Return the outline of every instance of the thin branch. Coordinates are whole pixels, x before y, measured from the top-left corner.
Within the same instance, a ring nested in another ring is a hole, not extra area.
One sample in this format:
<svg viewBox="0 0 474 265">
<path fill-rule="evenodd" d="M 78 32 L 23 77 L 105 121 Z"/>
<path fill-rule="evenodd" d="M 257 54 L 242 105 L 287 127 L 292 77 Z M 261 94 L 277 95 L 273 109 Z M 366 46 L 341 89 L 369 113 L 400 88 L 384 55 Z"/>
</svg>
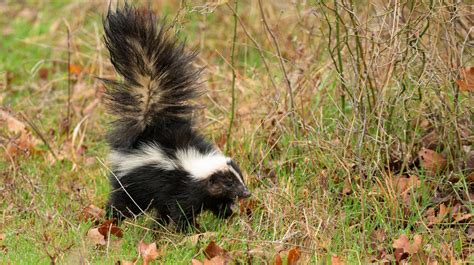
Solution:
<svg viewBox="0 0 474 265">
<path fill-rule="evenodd" d="M 238 4 L 238 0 L 234 0 L 235 2 L 235 9 L 234 18 L 233 39 L 231 55 L 231 59 L 232 79 L 232 92 L 231 99 L 232 97 L 231 109 L 230 118 L 227 136 L 226 147 L 226 153 L 228 152 L 230 144 L 233 125 L 235 114 L 235 103 L 236 105 L 235 90 L 236 73 L 235 68 L 235 50 L 237 35 L 237 16 Z"/>
<path fill-rule="evenodd" d="M 261 0 L 258 1 L 262 19 L 266 29 L 269 33 L 270 34 L 276 49 L 281 69 L 283 73 L 287 86 L 290 101 L 289 104 L 289 110 L 291 119 L 294 124 L 294 129 L 297 136 L 298 133 L 297 126 L 296 124 L 294 110 L 294 106 L 293 91 L 290 80 L 289 80 L 281 52 L 276 37 L 270 28 L 267 22 L 263 9 L 261 2 Z"/>
<path fill-rule="evenodd" d="M 35 133 L 42 141 L 46 146 L 52 155 L 55 159 L 56 160 L 58 160 L 58 158 L 56 154 L 44 136 L 38 128 L 24 113 L 20 112 L 20 116 L 22 117 Z"/>
<path fill-rule="evenodd" d="M 274 89 L 277 90 L 277 87 L 275 82 L 272 76 L 270 69 L 263 53 L 263 50 L 259 44 L 250 34 L 247 30 L 243 22 L 237 14 L 237 13 L 232 7 L 229 3 L 226 3 L 227 7 L 231 10 L 236 17 L 243 30 L 249 39 L 250 39 L 257 49 L 268 74 L 271 82 Z"/>
<path fill-rule="evenodd" d="M 67 114 L 66 121 L 67 125 L 66 130 L 66 137 L 68 140 L 69 136 L 69 129 L 70 119 L 71 99 L 71 68 L 70 70 L 71 65 L 71 61 L 70 40 L 70 28 L 68 24 L 66 22 L 67 34 L 67 40 L 68 54 L 67 52 L 68 58 L 68 64 L 67 68 L 68 78 L 68 88 L 67 107 Z"/>
</svg>

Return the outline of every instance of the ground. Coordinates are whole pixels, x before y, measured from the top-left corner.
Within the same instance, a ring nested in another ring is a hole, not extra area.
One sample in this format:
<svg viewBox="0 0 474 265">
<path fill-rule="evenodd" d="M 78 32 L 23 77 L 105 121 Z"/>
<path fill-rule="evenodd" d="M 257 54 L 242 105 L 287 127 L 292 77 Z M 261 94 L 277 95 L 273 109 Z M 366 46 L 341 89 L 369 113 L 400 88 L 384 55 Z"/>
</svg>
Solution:
<svg viewBox="0 0 474 265">
<path fill-rule="evenodd" d="M 210 258 L 205 249 L 213 242 L 228 252 L 215 254 L 232 263 L 330 263 L 408 262 L 421 264 L 474 263 L 473 246 L 474 114 L 473 8 L 465 3 L 369 0 L 362 1 L 239 1 L 237 5 L 232 1 L 132 1 L 137 6 L 150 6 L 155 13 L 164 16 L 174 31 L 190 50 L 199 51 L 196 64 L 204 69 L 202 80 L 206 93 L 196 102 L 203 107 L 196 112 L 199 129 L 240 164 L 253 197 L 240 203 L 240 209 L 231 220 L 220 220 L 207 213 L 199 217 L 200 231 L 184 234 L 156 226 L 148 216 L 126 221 L 118 226 L 116 235 L 93 234 L 106 220 L 89 218 L 90 204 L 103 209 L 109 191 L 106 134 L 112 116 L 106 113 L 102 100 L 103 85 L 97 77 L 118 78 L 111 65 L 103 41 L 102 19 L 109 5 L 100 1 L 8 1 L 0 3 L 0 143 L 2 147 L 0 165 L 0 263 L 13 264 L 111 264 L 137 259 L 138 264 L 150 258 L 155 264 L 188 264 Z M 151 258 L 138 249 L 140 241 L 157 244 L 158 255 Z"/>
</svg>

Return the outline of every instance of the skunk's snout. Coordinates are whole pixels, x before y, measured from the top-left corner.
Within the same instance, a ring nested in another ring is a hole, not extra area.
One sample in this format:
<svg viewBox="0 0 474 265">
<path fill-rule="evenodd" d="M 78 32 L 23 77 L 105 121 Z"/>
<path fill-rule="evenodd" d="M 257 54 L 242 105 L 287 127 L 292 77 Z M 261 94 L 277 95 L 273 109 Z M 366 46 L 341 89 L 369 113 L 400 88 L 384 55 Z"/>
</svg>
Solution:
<svg viewBox="0 0 474 265">
<path fill-rule="evenodd" d="M 251 192 L 245 187 L 244 188 L 239 196 L 241 198 L 247 198 L 251 196 Z"/>
</svg>

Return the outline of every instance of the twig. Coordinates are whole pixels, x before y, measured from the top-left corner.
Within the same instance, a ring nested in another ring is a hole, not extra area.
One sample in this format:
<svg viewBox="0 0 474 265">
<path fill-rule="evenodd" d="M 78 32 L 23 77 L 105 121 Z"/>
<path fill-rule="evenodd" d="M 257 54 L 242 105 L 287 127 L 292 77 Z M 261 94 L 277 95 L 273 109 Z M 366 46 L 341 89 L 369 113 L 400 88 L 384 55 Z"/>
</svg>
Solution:
<svg viewBox="0 0 474 265">
<path fill-rule="evenodd" d="M 20 115 L 32 129 L 36 134 L 43 142 L 46 145 L 48 149 L 55 159 L 56 160 L 58 160 L 58 158 L 56 154 L 44 136 L 38 128 L 24 113 L 20 112 Z"/>
<path fill-rule="evenodd" d="M 71 65 L 71 61 L 70 54 L 71 54 L 70 47 L 70 28 L 66 21 L 67 36 L 68 58 L 67 74 L 68 72 L 68 89 L 67 108 L 67 114 L 66 121 L 68 125 L 66 128 L 66 139 L 70 138 L 69 137 L 69 128 L 70 118 L 71 98 L 71 68 L 70 70 Z"/>
<path fill-rule="evenodd" d="M 231 109 L 229 125 L 227 134 L 226 147 L 226 153 L 228 152 L 230 144 L 233 125 L 235 114 L 235 105 L 236 101 L 235 94 L 235 82 L 236 78 L 235 63 L 235 50 L 237 35 L 237 16 L 238 4 L 238 0 L 234 0 L 235 2 L 235 7 L 234 20 L 233 39 L 231 55 L 231 59 L 232 79 L 232 92 L 231 99 L 232 97 Z"/>
<path fill-rule="evenodd" d="M 267 22 L 263 9 L 261 2 L 261 0 L 258 1 L 261 14 L 262 20 L 266 29 L 269 33 L 272 39 L 276 49 L 281 69 L 283 73 L 286 82 L 290 101 L 289 103 L 289 107 L 290 117 L 291 117 L 294 124 L 296 136 L 298 134 L 295 120 L 294 109 L 294 103 L 292 86 L 287 74 L 284 63 L 283 58 L 281 54 L 280 48 L 277 41 L 276 37 L 270 28 Z"/>
<path fill-rule="evenodd" d="M 277 87 L 275 82 L 272 76 L 270 69 L 263 53 L 263 50 L 259 44 L 250 34 L 247 30 L 243 22 L 237 14 L 237 12 L 231 7 L 229 3 L 226 3 L 227 7 L 231 10 L 236 17 L 238 21 L 244 32 L 247 36 L 250 39 L 257 49 L 267 72 L 269 76 L 270 80 L 275 91 L 277 90 Z"/>
</svg>

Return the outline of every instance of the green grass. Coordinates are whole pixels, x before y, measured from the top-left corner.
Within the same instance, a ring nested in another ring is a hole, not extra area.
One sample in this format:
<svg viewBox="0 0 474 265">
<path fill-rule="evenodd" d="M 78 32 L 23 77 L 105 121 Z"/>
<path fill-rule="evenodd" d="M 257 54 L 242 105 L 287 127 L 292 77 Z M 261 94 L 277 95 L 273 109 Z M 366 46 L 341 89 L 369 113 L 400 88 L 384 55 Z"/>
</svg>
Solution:
<svg viewBox="0 0 474 265">
<path fill-rule="evenodd" d="M 286 85 L 271 38 L 264 29 L 256 2 L 240 2 L 239 14 L 249 32 L 261 46 L 269 67 L 269 74 L 257 49 L 238 24 L 236 68 L 237 76 L 237 112 L 229 152 L 239 163 L 245 172 L 255 203 L 250 216 L 243 213 L 229 220 L 220 220 L 207 213 L 198 218 L 204 234 L 198 243 L 192 242 L 192 237 L 158 228 L 145 215 L 121 224 L 124 234 L 119 244 L 107 247 L 91 245 L 86 233 L 96 225 L 80 218 L 82 209 L 91 204 L 104 207 L 109 189 L 107 169 L 99 162 L 106 159 L 108 148 L 105 142 L 108 123 L 112 118 L 101 103 L 87 115 L 84 111 L 94 99 L 101 85 L 96 76 L 114 76 L 102 39 L 101 19 L 107 8 L 106 3 L 28 1 L 23 5 L 12 1 L 0 6 L 0 28 L 9 30 L 0 34 L 0 100 L 3 110 L 11 110 L 12 115 L 21 121 L 23 113 L 39 130 L 26 130 L 38 140 L 35 152 L 9 157 L 6 149 L 19 136 L 1 123 L 0 142 L 4 154 L 0 163 L 0 233 L 6 236 L 0 243 L 0 263 L 13 264 L 83 263 L 108 264 L 136 258 L 138 241 L 155 242 L 162 253 L 156 264 L 189 264 L 193 258 L 204 260 L 203 250 L 212 239 L 230 252 L 236 263 L 271 263 L 276 253 L 280 252 L 284 260 L 290 248 L 301 247 L 303 264 L 327 263 L 334 256 L 342 257 L 348 264 L 367 263 L 382 250 L 393 256 L 392 242 L 402 234 L 423 236 L 422 251 L 442 263 L 474 261 L 468 230 L 472 220 L 456 223 L 446 220 L 428 228 L 426 211 L 443 203 L 452 208 L 458 203 L 465 214 L 474 212 L 471 201 L 465 197 L 473 191 L 467 175 L 454 167 L 462 157 L 464 147 L 472 147 L 472 131 L 466 138 L 467 143 L 459 144 L 458 124 L 472 129 L 474 122 L 472 93 L 457 93 L 453 80 L 456 69 L 443 76 L 443 66 L 435 55 L 444 51 L 445 45 L 437 43 L 437 32 L 430 27 L 431 39 L 419 39 L 420 43 L 431 41 L 436 49 L 426 51 L 434 63 L 421 70 L 415 63 L 400 59 L 399 65 L 408 66 L 404 92 L 398 82 L 404 68 L 393 69 L 386 89 L 377 91 L 377 102 L 371 110 L 366 99 L 371 91 L 355 72 L 357 55 L 352 35 L 344 39 L 344 78 L 353 93 L 360 93 L 359 101 L 351 101 L 346 94 L 346 109 L 341 110 L 341 82 L 330 58 L 327 42 L 334 46 L 334 30 L 330 33 L 321 12 L 329 12 L 317 2 L 310 5 L 264 4 L 267 19 L 277 36 L 294 90 L 298 136 L 286 108 Z M 210 13 L 200 11 L 205 3 L 188 3 L 180 12 L 176 29 L 189 46 L 201 51 L 197 63 L 207 67 L 204 77 L 208 93 L 198 101 L 208 109 L 200 111 L 199 125 L 205 134 L 219 144 L 228 127 L 231 84 L 230 48 L 232 44 L 233 15 L 225 5 L 218 6 Z M 447 155 L 450 169 L 433 176 L 420 167 L 412 167 L 405 173 L 417 176 L 422 184 L 412 190 L 408 203 L 386 182 L 397 174 L 387 170 L 391 155 L 403 153 L 406 163 L 418 152 L 427 129 L 413 125 L 416 118 L 427 119 L 443 138 L 445 146 L 437 151 Z M 61 124 L 67 110 L 67 42 L 66 21 L 71 30 L 71 62 L 84 70 L 79 76 L 73 76 L 71 110 L 72 118 L 70 134 L 64 133 Z M 179 3 L 152 4 L 154 10 L 161 10 L 170 21 L 177 15 Z M 385 239 L 375 244 L 371 236 L 376 229 L 385 231 Z M 385 68 L 383 57 L 388 49 L 381 49 L 373 65 Z M 382 45 L 386 42 L 369 43 L 373 35 L 367 34 L 366 54 L 373 55 L 368 47 Z M 38 132 L 44 137 L 59 159 L 54 159 Z M 384 81 L 384 76 L 371 69 L 370 76 Z M 461 66 L 472 65 L 472 57 L 465 56 Z M 48 78 L 40 79 L 39 69 L 47 69 Z M 342 194 L 349 180 L 350 194 Z M 349 26 L 348 15 L 341 13 L 342 17 Z M 270 81 L 270 74 L 276 83 L 276 91 Z M 441 23 L 433 14 L 432 24 Z M 418 70 L 426 74 L 421 80 Z M 422 99 L 417 96 L 421 87 Z M 84 152 L 76 152 L 82 146 Z"/>
</svg>

